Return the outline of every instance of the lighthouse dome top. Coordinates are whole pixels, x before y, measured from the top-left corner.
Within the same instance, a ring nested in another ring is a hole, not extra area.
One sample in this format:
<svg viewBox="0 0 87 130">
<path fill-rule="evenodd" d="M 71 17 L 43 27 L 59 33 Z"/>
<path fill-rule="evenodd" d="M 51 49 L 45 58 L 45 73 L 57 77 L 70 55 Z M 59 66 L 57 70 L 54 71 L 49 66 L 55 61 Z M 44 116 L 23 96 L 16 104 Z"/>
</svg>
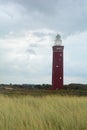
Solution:
<svg viewBox="0 0 87 130">
<path fill-rule="evenodd" d="M 55 40 L 55 45 L 59 46 L 63 45 L 62 44 L 61 36 L 58 34 L 57 33 Z"/>
</svg>

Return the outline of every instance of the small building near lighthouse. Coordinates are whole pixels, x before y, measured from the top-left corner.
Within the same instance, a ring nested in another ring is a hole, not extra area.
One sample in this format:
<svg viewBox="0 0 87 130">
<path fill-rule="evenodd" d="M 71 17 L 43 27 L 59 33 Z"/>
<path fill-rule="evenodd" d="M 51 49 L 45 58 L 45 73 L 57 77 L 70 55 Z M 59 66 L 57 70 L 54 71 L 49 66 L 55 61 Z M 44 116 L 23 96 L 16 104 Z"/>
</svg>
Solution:
<svg viewBox="0 0 87 130">
<path fill-rule="evenodd" d="M 62 46 L 62 42 L 61 37 L 59 34 L 56 36 L 55 42 L 52 48 L 53 50 L 53 54 L 52 69 L 52 89 L 54 90 L 58 89 L 62 89 L 63 87 L 63 77 L 64 79 L 63 74 L 63 54 L 64 46 Z"/>
</svg>

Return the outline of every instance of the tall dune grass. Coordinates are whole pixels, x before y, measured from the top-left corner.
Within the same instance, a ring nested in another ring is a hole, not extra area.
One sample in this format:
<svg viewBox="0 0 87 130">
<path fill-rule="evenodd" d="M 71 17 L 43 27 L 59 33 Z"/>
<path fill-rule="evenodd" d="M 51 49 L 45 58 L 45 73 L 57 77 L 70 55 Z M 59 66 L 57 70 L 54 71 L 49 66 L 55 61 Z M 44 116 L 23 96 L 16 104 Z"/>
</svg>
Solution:
<svg viewBox="0 0 87 130">
<path fill-rule="evenodd" d="M 0 130 L 87 130 L 87 97 L 78 97 L 60 96 L 56 96 L 58 95 L 52 96 L 37 97 L 27 96 L 29 95 L 25 96 L 9 97 L 8 96 L 0 95 Z"/>
</svg>

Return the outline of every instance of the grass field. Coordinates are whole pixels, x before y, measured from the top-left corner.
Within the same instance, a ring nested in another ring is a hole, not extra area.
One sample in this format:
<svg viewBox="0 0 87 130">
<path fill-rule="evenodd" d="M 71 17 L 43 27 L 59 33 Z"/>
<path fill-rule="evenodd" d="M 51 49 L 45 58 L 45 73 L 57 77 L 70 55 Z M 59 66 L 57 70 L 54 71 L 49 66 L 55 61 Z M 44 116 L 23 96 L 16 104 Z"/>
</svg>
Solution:
<svg viewBox="0 0 87 130">
<path fill-rule="evenodd" d="M 23 95 L 18 94 L 20 95 L 9 96 L 2 94 L 0 94 L 0 130 L 87 130 L 87 97 L 68 96 L 50 95 L 39 96 Z"/>
</svg>

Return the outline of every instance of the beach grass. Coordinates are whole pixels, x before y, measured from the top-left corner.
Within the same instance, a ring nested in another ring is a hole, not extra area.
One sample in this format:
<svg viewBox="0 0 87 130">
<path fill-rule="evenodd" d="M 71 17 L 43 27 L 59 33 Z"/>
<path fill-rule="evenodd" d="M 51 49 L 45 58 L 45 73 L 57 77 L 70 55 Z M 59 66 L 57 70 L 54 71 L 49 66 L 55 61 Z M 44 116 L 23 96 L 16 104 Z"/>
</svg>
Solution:
<svg viewBox="0 0 87 130">
<path fill-rule="evenodd" d="M 28 95 L 12 96 L 11 96 L 0 94 L 0 130 L 87 130 L 87 97 L 81 96 L 83 97 L 71 96 L 67 96 L 53 95 L 49 95 L 36 97 Z"/>
</svg>

